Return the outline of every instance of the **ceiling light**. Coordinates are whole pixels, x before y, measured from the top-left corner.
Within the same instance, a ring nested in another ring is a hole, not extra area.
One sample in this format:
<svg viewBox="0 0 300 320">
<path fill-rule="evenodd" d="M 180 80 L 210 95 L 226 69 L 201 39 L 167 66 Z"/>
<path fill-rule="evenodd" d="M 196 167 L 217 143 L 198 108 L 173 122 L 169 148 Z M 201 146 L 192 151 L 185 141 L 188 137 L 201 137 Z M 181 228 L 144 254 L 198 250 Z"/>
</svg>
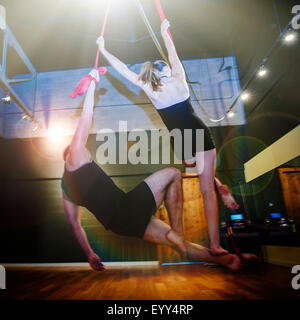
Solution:
<svg viewBox="0 0 300 320">
<path fill-rule="evenodd" d="M 294 33 L 290 32 L 289 32 L 284 36 L 284 40 L 287 42 L 289 42 L 295 40 L 296 37 Z"/>
<path fill-rule="evenodd" d="M 265 67 L 263 66 L 261 66 L 258 72 L 258 76 L 260 77 L 264 77 L 266 75 L 267 71 Z"/>
<path fill-rule="evenodd" d="M 241 99 L 244 101 L 248 100 L 249 96 L 250 97 L 249 93 L 245 92 L 241 94 Z"/>
<path fill-rule="evenodd" d="M 1 98 L 1 101 L 5 104 L 10 104 L 11 98 L 8 94 L 6 97 Z"/>
<path fill-rule="evenodd" d="M 230 119 L 231 118 L 235 116 L 235 112 L 231 111 L 229 111 L 227 115 Z"/>
</svg>

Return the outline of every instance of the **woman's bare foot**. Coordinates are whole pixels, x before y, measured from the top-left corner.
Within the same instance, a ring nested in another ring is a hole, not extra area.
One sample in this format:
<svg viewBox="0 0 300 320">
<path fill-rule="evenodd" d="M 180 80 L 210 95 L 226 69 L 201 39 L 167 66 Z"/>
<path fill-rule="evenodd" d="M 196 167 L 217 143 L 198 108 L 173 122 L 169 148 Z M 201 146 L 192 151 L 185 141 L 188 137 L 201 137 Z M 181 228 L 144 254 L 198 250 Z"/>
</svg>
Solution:
<svg viewBox="0 0 300 320">
<path fill-rule="evenodd" d="M 171 242 L 176 245 L 179 250 L 181 253 L 183 259 L 186 259 L 187 257 L 187 249 L 185 243 L 184 237 L 178 234 L 178 233 L 171 229 L 166 234 L 166 238 Z"/>
<path fill-rule="evenodd" d="M 236 210 L 239 209 L 240 206 L 237 203 L 233 197 L 231 192 L 228 187 L 229 186 L 224 185 L 218 186 L 217 184 L 217 188 L 219 192 L 226 207 L 232 210 Z"/>
<path fill-rule="evenodd" d="M 213 256 L 225 255 L 229 254 L 229 252 L 221 247 L 222 246 L 217 246 L 219 247 L 211 247 L 210 250 L 210 254 Z"/>
</svg>

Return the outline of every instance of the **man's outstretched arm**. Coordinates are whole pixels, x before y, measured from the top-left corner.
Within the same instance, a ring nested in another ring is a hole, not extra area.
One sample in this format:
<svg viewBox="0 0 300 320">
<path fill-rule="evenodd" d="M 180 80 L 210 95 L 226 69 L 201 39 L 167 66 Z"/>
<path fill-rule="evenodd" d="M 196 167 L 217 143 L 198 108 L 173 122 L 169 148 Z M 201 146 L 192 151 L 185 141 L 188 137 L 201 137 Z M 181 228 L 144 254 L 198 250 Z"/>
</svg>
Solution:
<svg viewBox="0 0 300 320">
<path fill-rule="evenodd" d="M 67 199 L 66 195 L 63 192 L 63 203 L 65 214 L 66 212 L 67 219 L 74 233 L 76 238 L 88 259 L 91 267 L 95 270 L 101 271 L 106 269 L 103 265 L 99 256 L 94 252 L 89 243 L 88 239 L 84 230 L 81 224 L 81 218 L 80 207 L 76 205 Z"/>
<path fill-rule="evenodd" d="M 86 145 L 89 133 L 92 123 L 93 116 L 94 100 L 94 96 L 96 85 L 94 81 L 92 81 L 87 91 L 84 102 L 83 109 L 81 116 L 71 143 L 71 150 L 77 150 Z M 90 73 L 91 76 L 96 79 L 97 82 L 99 82 L 99 75 L 97 70 L 93 69 Z"/>
</svg>

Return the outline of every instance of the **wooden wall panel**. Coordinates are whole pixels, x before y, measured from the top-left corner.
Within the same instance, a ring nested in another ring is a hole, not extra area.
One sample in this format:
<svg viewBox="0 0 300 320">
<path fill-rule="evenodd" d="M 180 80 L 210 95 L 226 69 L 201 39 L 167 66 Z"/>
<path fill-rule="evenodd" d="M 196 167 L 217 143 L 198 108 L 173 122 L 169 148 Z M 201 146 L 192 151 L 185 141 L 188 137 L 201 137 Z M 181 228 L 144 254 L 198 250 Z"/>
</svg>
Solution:
<svg viewBox="0 0 300 320">
<path fill-rule="evenodd" d="M 183 174 L 183 194 L 184 198 L 183 211 L 183 224 L 184 232 L 186 240 L 190 241 L 206 246 L 209 244 L 209 240 L 206 221 L 204 214 L 204 211 L 202 197 L 200 192 L 199 181 L 198 176 L 194 174 Z M 179 254 L 175 251 L 169 248 L 161 246 L 158 246 L 158 259 L 160 263 L 180 262 L 181 258 Z M 168 216 L 167 211 L 164 204 L 156 211 L 156 217 L 159 218 L 170 225 Z"/>
<path fill-rule="evenodd" d="M 284 201 L 288 218 L 293 219 L 300 225 L 300 167 L 296 167 L 294 168 L 280 168 L 278 169 L 282 187 Z"/>
</svg>

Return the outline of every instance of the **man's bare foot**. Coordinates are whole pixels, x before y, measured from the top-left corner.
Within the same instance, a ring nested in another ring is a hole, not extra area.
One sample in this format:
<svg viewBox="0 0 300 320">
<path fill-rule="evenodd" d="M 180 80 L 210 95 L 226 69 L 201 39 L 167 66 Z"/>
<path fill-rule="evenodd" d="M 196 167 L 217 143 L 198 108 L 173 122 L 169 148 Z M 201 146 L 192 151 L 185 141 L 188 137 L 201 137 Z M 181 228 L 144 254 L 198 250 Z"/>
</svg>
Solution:
<svg viewBox="0 0 300 320">
<path fill-rule="evenodd" d="M 240 206 L 239 205 L 235 200 L 232 195 L 231 191 L 229 190 L 228 186 L 224 185 L 218 186 L 217 184 L 217 188 L 219 192 L 226 207 L 232 210 L 236 210 L 239 209 Z"/>
<path fill-rule="evenodd" d="M 232 272 L 235 272 L 239 270 L 241 266 L 241 261 L 239 257 L 235 254 L 228 254 L 228 255 L 223 257 L 224 261 L 222 264 L 226 267 Z"/>
<path fill-rule="evenodd" d="M 241 253 L 242 257 L 244 261 L 244 262 L 248 262 L 252 261 L 259 260 L 259 257 L 253 254 L 249 253 Z"/>
<path fill-rule="evenodd" d="M 192 159 L 194 160 L 182 160 L 182 164 L 187 167 L 190 168 L 192 168 L 196 166 L 196 160 Z"/>
<path fill-rule="evenodd" d="M 187 249 L 185 243 L 184 237 L 179 235 L 178 233 L 171 229 L 166 234 L 166 238 L 171 242 L 177 246 L 177 247 L 180 251 L 182 255 L 182 258 L 185 259 L 187 258 Z"/>
<path fill-rule="evenodd" d="M 235 254 L 230 254 L 215 256 L 210 255 L 208 248 L 203 247 L 194 243 L 188 242 L 187 240 L 187 247 L 188 259 L 191 261 L 203 261 L 215 263 L 224 266 L 230 270 L 230 271 L 235 272 L 239 270 L 241 266 L 241 259 Z"/>
<path fill-rule="evenodd" d="M 211 247 L 210 250 L 210 254 L 213 256 L 225 255 L 229 254 L 229 252 L 221 247 L 221 246 L 217 247 Z"/>
</svg>

